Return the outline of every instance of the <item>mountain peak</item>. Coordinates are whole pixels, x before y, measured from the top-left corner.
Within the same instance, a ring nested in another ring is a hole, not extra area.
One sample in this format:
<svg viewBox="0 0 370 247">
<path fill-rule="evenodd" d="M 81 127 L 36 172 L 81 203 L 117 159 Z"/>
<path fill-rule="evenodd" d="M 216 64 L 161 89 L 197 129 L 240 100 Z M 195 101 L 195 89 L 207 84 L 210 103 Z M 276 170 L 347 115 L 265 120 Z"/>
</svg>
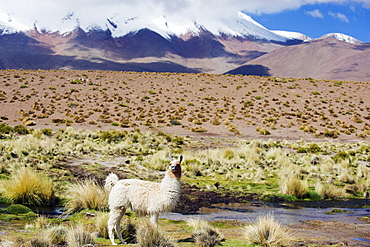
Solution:
<svg viewBox="0 0 370 247">
<path fill-rule="evenodd" d="M 329 33 L 320 37 L 319 39 L 323 39 L 329 37 L 335 38 L 336 39 L 340 41 L 342 41 L 353 44 L 362 44 L 363 42 L 356 39 L 355 38 L 345 34 L 341 33 Z"/>
</svg>

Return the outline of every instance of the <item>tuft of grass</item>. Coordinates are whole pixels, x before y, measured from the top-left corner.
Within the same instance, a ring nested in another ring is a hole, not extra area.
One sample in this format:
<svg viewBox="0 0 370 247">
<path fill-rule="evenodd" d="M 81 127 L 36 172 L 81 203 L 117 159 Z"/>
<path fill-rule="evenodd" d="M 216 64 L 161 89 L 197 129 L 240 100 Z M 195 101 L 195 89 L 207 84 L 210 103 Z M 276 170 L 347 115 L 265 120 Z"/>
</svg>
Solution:
<svg viewBox="0 0 370 247">
<path fill-rule="evenodd" d="M 80 223 L 75 226 L 67 230 L 66 236 L 66 240 L 67 246 L 72 247 L 78 247 L 86 245 L 94 245 L 95 243 L 95 239 L 96 237 L 94 233 L 91 233 L 87 231 L 82 223 Z"/>
<path fill-rule="evenodd" d="M 35 219 L 34 224 L 35 228 L 42 229 L 48 228 L 49 227 L 49 223 L 47 217 L 43 215 L 40 215 Z"/>
<path fill-rule="evenodd" d="M 317 183 L 319 184 L 316 184 L 315 189 L 317 193 L 321 194 L 322 199 L 331 199 L 336 200 L 345 198 L 347 195 L 344 188 L 333 186 L 335 185 L 329 185 L 328 187 L 324 187 L 321 183 Z"/>
<path fill-rule="evenodd" d="M 188 221 L 188 225 L 194 228 L 194 232 L 192 236 L 196 244 L 202 247 L 211 247 L 215 246 L 220 245 L 224 238 L 223 237 L 221 233 L 214 227 L 210 225 L 207 221 L 203 220 L 196 219 L 192 219 Z"/>
<path fill-rule="evenodd" d="M 261 135 L 270 135 L 271 133 L 266 129 L 260 126 L 259 125 L 256 129 L 257 132 Z"/>
<path fill-rule="evenodd" d="M 197 127 L 196 127 L 189 129 L 193 132 L 207 132 L 208 131 L 205 127 L 201 126 Z"/>
<path fill-rule="evenodd" d="M 91 179 L 86 179 L 88 180 L 78 182 L 69 186 L 66 193 L 67 202 L 65 206 L 67 209 L 66 214 L 68 214 L 85 209 L 99 210 L 102 211 L 108 209 L 108 195 L 103 186 L 99 185 L 95 180 Z"/>
<path fill-rule="evenodd" d="M 31 168 L 27 167 L 20 167 L 12 172 L 9 180 L 1 181 L 1 187 L 2 197 L 8 202 L 13 203 L 17 203 L 29 205 L 50 205 L 54 204 L 56 199 L 52 180 L 45 176 L 39 174 Z"/>
<path fill-rule="evenodd" d="M 253 224 L 249 225 L 244 228 L 244 235 L 246 239 L 248 244 L 253 244 L 261 246 L 271 247 L 280 246 L 288 246 L 290 241 L 293 239 L 289 228 L 281 224 L 275 220 L 272 214 L 265 215 L 259 216 Z"/>
<path fill-rule="evenodd" d="M 175 245 L 173 241 L 167 236 L 163 233 L 161 232 L 149 222 L 145 220 L 141 222 L 140 222 L 137 227 L 136 236 L 137 242 L 140 247 L 151 247 L 155 246 L 168 247 L 174 247 Z"/>
<path fill-rule="evenodd" d="M 292 178 L 286 179 L 285 177 L 280 180 L 280 189 L 282 193 L 287 195 L 294 196 L 299 199 L 305 198 L 308 192 L 308 185 L 306 181 L 302 181 L 297 178 Z"/>
<path fill-rule="evenodd" d="M 45 231 L 44 236 L 47 241 L 54 245 L 65 245 L 67 236 L 68 229 L 66 227 L 62 226 L 53 226 Z"/>
<path fill-rule="evenodd" d="M 25 243 L 19 246 L 40 247 L 47 247 L 51 246 L 50 242 L 46 239 L 42 237 L 41 238 L 37 237 L 39 238 L 30 239 L 32 240 L 28 241 Z M 21 243 L 16 243 L 19 244 Z"/>
<path fill-rule="evenodd" d="M 96 218 L 96 222 L 95 225 L 97 229 L 98 235 L 104 238 L 108 238 L 108 232 L 107 225 L 109 217 L 109 213 L 105 212 L 99 212 Z"/>
</svg>

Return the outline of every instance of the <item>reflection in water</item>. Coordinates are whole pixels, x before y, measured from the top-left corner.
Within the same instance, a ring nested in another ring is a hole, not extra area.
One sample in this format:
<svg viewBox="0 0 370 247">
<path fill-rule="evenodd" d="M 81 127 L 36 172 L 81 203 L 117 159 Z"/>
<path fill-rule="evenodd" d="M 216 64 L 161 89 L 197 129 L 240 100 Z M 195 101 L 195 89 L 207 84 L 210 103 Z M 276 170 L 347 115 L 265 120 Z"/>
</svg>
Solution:
<svg viewBox="0 0 370 247">
<path fill-rule="evenodd" d="M 310 220 L 312 221 L 316 220 L 321 221 L 340 221 L 344 223 L 365 223 L 358 219 L 358 218 L 370 215 L 370 210 L 367 208 L 340 208 L 343 210 L 348 210 L 348 213 L 330 214 L 333 209 L 339 207 L 325 207 L 325 206 L 320 208 L 304 207 L 298 203 L 287 203 L 283 204 L 254 202 L 256 203 L 247 203 L 243 204 L 239 203 L 221 204 L 216 204 L 211 207 L 203 208 L 200 209 L 197 214 L 189 215 L 185 215 L 173 213 L 161 214 L 162 218 L 177 220 L 187 220 L 193 218 L 199 218 L 211 221 L 222 220 L 236 220 L 241 222 L 252 223 L 258 216 L 270 213 L 274 214 L 274 218 L 283 224 L 289 225 L 298 223 L 302 221 Z"/>
</svg>

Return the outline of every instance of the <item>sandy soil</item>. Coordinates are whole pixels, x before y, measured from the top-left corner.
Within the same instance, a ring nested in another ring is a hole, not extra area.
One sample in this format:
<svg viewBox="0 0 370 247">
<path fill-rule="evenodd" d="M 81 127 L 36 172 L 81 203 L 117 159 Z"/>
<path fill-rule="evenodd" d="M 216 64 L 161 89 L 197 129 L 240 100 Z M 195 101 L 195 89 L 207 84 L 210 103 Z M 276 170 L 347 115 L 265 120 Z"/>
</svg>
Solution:
<svg viewBox="0 0 370 247">
<path fill-rule="evenodd" d="M 1 122 L 12 126 L 22 124 L 35 128 L 50 128 L 54 130 L 71 126 L 78 129 L 105 130 L 115 129 L 126 130 L 137 128 L 156 131 L 161 130 L 174 134 L 214 137 L 261 138 L 321 140 L 334 139 L 344 141 L 369 141 L 370 128 L 369 124 L 370 114 L 369 83 L 361 83 L 306 79 L 293 79 L 219 75 L 196 74 L 144 73 L 86 71 L 44 71 L 2 70 L 0 74 L 1 81 L 0 94 L 0 114 Z M 337 222 L 316 222 L 306 221 L 294 227 L 294 231 L 299 234 L 301 247 L 312 243 L 322 246 L 337 244 L 341 246 L 370 246 L 370 242 L 352 240 L 351 238 L 370 238 L 370 225 L 366 223 L 360 225 Z M 271 135 L 261 134 L 265 128 Z"/>
<path fill-rule="evenodd" d="M 264 138 L 303 139 L 326 139 L 332 136 L 339 140 L 368 140 L 370 102 L 368 95 L 370 84 L 321 80 L 273 78 L 219 75 L 196 74 L 144 73 L 84 71 L 37 71 L 8 70 L 0 72 L 1 83 L 0 92 L 1 107 L 0 112 L 1 121 L 10 125 L 24 124 L 38 128 L 47 128 L 56 129 L 71 126 L 76 128 L 97 130 L 139 128 L 143 130 L 156 130 L 161 129 L 167 132 L 185 135 L 205 135 L 217 137 Z M 257 128 L 269 130 L 270 135 L 261 135 Z"/>
<path fill-rule="evenodd" d="M 312 221 L 308 220 L 299 224 L 292 226 L 294 236 L 299 236 L 298 239 L 299 241 L 295 244 L 298 246 L 306 246 L 315 244 L 315 246 L 328 246 L 332 245 L 343 246 L 357 246 L 359 247 L 370 246 L 370 228 L 369 224 L 348 224 L 338 221 L 323 222 L 321 221 Z M 364 240 L 367 239 L 368 241 Z"/>
</svg>

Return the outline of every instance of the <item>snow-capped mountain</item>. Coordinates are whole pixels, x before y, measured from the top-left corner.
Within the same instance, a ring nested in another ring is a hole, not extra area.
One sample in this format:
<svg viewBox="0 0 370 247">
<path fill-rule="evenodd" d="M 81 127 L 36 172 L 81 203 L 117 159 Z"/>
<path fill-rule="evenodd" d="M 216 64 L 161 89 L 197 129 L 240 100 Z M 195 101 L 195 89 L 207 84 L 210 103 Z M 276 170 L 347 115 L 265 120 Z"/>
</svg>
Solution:
<svg viewBox="0 0 370 247">
<path fill-rule="evenodd" d="M 37 19 L 26 19 L 0 10 L 0 35 L 5 34 L 35 30 L 39 32 L 54 33 L 58 33 L 62 35 L 67 35 L 78 27 L 87 32 L 93 30 L 109 30 L 113 37 L 122 37 L 129 33 L 134 33 L 142 29 L 149 29 L 168 39 L 172 36 L 181 36 L 190 34 L 194 35 L 198 35 L 205 30 L 216 36 L 225 35 L 237 37 L 250 38 L 271 41 L 286 42 L 290 40 L 296 40 L 309 41 L 311 38 L 301 33 L 297 32 L 270 30 L 255 21 L 249 16 L 242 12 L 237 12 L 233 15 L 227 15 L 208 18 L 199 14 L 196 19 L 173 15 L 169 16 L 164 15 L 160 12 L 153 11 L 140 14 L 137 10 L 128 8 L 123 11 L 119 11 L 113 8 L 106 7 L 98 10 L 94 8 L 94 14 L 89 15 L 77 11 L 66 13 L 60 16 L 59 20 L 48 21 L 42 16 Z M 339 40 L 354 44 L 358 44 L 363 42 L 344 34 L 338 33 L 329 33 L 319 38 L 333 37 Z M 56 15 L 55 19 L 58 19 Z"/>
<path fill-rule="evenodd" d="M 353 44 L 360 44 L 364 43 L 358 40 L 353 37 L 340 33 L 329 33 L 320 37 L 319 39 L 323 39 L 328 37 L 332 37 L 340 41 L 342 41 Z"/>
<path fill-rule="evenodd" d="M 210 19 L 201 17 L 197 19 L 178 18 L 173 16 L 168 17 L 160 14 L 152 13 L 149 15 L 137 15 L 133 14 L 130 18 L 122 14 L 109 14 L 104 11 L 96 14 L 94 20 L 84 19 L 78 16 L 78 13 L 72 12 L 67 14 L 63 17 L 55 24 L 51 25 L 37 20 L 27 20 L 28 24 L 24 24 L 6 12 L 0 12 L 0 29 L 4 33 L 8 33 L 22 31 L 27 31 L 32 29 L 52 33 L 57 32 L 61 34 L 68 34 L 78 27 L 86 31 L 98 29 L 104 30 L 109 29 L 113 37 L 121 37 L 131 32 L 135 32 L 144 28 L 149 29 L 159 34 L 163 37 L 168 38 L 172 35 L 181 36 L 190 33 L 195 34 L 199 34 L 202 30 L 206 30 L 217 36 L 224 34 L 232 36 L 247 37 L 251 37 L 257 39 L 285 42 L 288 38 L 277 33 L 271 31 L 255 21 L 249 16 L 241 12 L 236 13 L 232 16 L 214 18 Z M 108 18 L 105 16 L 114 16 Z"/>
</svg>

